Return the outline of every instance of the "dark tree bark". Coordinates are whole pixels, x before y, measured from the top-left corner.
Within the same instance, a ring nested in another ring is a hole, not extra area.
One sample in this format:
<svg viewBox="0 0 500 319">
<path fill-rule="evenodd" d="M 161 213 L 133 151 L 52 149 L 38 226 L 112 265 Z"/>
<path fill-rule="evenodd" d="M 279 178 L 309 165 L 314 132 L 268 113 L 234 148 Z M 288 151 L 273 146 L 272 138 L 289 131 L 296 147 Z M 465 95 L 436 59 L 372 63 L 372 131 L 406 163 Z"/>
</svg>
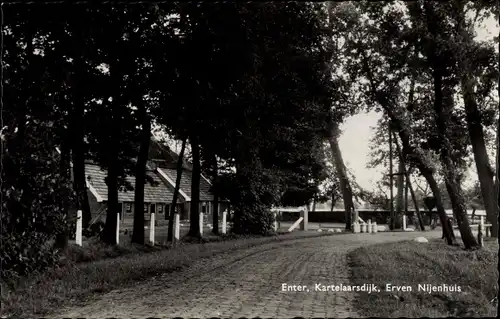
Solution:
<svg viewBox="0 0 500 319">
<path fill-rule="evenodd" d="M 200 148 L 197 137 L 193 136 L 190 139 L 192 154 L 193 165 L 192 172 L 191 197 L 190 222 L 190 227 L 189 231 L 188 236 L 195 237 L 201 237 L 199 221 L 200 219 L 199 211 L 200 195 L 200 181 L 201 175 L 200 152 Z"/>
<path fill-rule="evenodd" d="M 106 182 L 108 190 L 107 212 L 105 225 L 102 234 L 102 241 L 108 244 L 117 245 L 116 238 L 117 216 L 119 207 L 118 202 L 118 170 L 117 166 L 118 158 L 118 153 L 115 145 L 110 145 L 108 160 L 107 162 L 108 166 L 108 173 L 106 178 Z M 140 209 L 142 214 L 143 209 L 135 207 L 135 211 L 136 210 Z"/>
<path fill-rule="evenodd" d="M 500 210 L 500 115 L 499 118 L 497 122 L 497 129 L 496 150 L 496 192 L 497 212 L 497 217 Z M 492 231 L 492 236 L 498 237 L 498 228 L 497 231 L 494 235 L 493 232 L 493 228 Z M 500 87 L 499 89 L 499 96 L 500 94 Z"/>
<path fill-rule="evenodd" d="M 393 185 L 393 181 L 394 177 L 393 172 L 393 152 L 392 148 L 393 144 L 392 139 L 392 124 L 389 120 L 389 126 L 388 130 L 389 134 L 389 171 L 390 187 L 389 185 L 390 191 L 390 219 L 389 226 L 390 230 L 394 230 L 395 228 L 394 204 Z"/>
<path fill-rule="evenodd" d="M 73 167 L 73 188 L 76 195 L 76 202 L 77 210 L 82 210 L 82 228 L 87 230 L 92 219 L 85 175 L 85 160 L 86 156 L 85 141 L 85 99 L 82 91 L 85 86 L 85 82 L 82 78 L 82 74 L 86 71 L 85 63 L 81 57 L 75 57 L 75 66 L 76 72 L 69 76 L 73 89 L 74 101 L 71 111 L 70 120 L 71 143 Z M 81 47 L 81 38 L 76 37 L 74 45 L 75 48 Z"/>
<path fill-rule="evenodd" d="M 405 172 L 404 162 L 400 156 L 398 167 L 398 173 L 396 181 L 397 189 L 396 199 L 395 220 L 395 228 L 398 229 L 402 227 L 400 219 L 402 217 L 404 208 L 404 196 L 405 184 L 404 186 L 405 177 L 404 170 Z"/>
<path fill-rule="evenodd" d="M 449 139 L 448 126 L 447 122 L 450 117 L 451 111 L 453 107 L 452 100 L 452 94 L 443 81 L 445 71 L 442 66 L 446 64 L 442 57 L 438 54 L 436 46 L 437 37 L 436 33 L 438 28 L 430 3 L 426 2 L 424 3 L 429 31 L 433 37 L 427 51 L 427 57 L 431 65 L 432 69 L 434 96 L 434 101 L 433 105 L 436 118 L 437 134 L 441 142 L 440 149 L 440 159 L 443 166 L 446 188 L 450 197 L 454 214 L 457 221 L 463 242 L 466 249 L 478 247 L 478 244 L 471 230 L 467 216 L 467 212 L 460 184 L 460 180 L 453 162 L 451 153 L 452 145 Z M 446 224 L 448 224 L 448 219 L 445 220 Z"/>
<path fill-rule="evenodd" d="M 398 141 L 395 135 L 395 133 L 393 133 L 394 135 L 395 143 L 399 158 L 400 158 L 401 162 L 403 162 L 403 172 L 405 176 L 407 183 L 407 190 L 409 190 L 411 194 L 412 200 L 414 204 L 415 209 L 415 213 L 419 221 L 420 229 L 425 232 L 425 228 L 423 219 L 419 210 L 419 208 L 416 196 L 413 188 L 411 184 L 410 175 L 404 164 L 404 154 L 401 149 L 399 145 Z M 406 195 L 406 205 L 407 203 L 407 193 Z"/>
<path fill-rule="evenodd" d="M 62 179 L 66 184 L 63 190 L 62 199 L 63 212 L 66 216 L 66 223 L 74 223 L 73 218 L 69 218 L 69 190 L 65 187 L 70 184 L 70 161 L 71 159 L 70 150 L 67 139 L 63 137 L 61 145 L 60 164 L 60 174 Z M 62 230 L 57 231 L 55 242 L 55 247 L 65 251 L 68 247 L 69 237 L 69 231 L 66 227 L 66 229 L 61 231 Z"/>
<path fill-rule="evenodd" d="M 144 214 L 144 192 L 146 180 L 146 168 L 148 159 L 151 137 L 151 121 L 145 110 L 143 110 L 144 115 L 142 126 L 140 148 L 136 164 L 134 198 L 134 214 L 133 231 L 131 240 L 133 243 L 144 244 L 144 235 L 145 237 L 144 226 L 145 221 Z"/>
<path fill-rule="evenodd" d="M 213 234 L 218 235 L 219 233 L 219 200 L 217 188 L 216 188 L 218 176 L 218 167 L 217 158 L 214 154 L 212 162 L 213 160 L 212 166 L 214 171 L 213 172 L 213 179 L 212 177 L 213 183 L 213 189 L 214 199 L 213 204 L 214 202 L 214 207 L 212 215 L 212 222 L 213 228 L 212 230 Z"/>
<path fill-rule="evenodd" d="M 120 164 L 119 159 L 119 151 L 118 146 L 120 138 L 120 126 L 121 128 L 120 117 L 116 115 L 119 102 L 119 100 L 115 97 L 109 106 L 111 115 L 111 124 L 109 128 L 109 138 L 103 141 L 108 149 L 106 153 L 107 175 L 105 180 L 108 190 L 106 222 L 102 234 L 102 241 L 108 244 L 117 245 L 116 239 L 117 233 L 116 235 L 117 221 L 117 216 L 119 208 L 118 200 L 118 196 Z M 110 69 L 112 76 L 115 72 L 115 68 Z M 114 78 L 118 78 L 117 74 Z"/>
<path fill-rule="evenodd" d="M 86 182 L 85 175 L 85 147 L 84 138 L 85 134 L 84 119 L 84 101 L 78 95 L 74 111 L 75 113 L 71 125 L 73 134 L 72 141 L 73 172 L 74 180 L 73 185 L 77 198 L 77 209 L 82 211 L 82 228 L 84 229 L 88 228 L 92 217 L 91 214 Z"/>
<path fill-rule="evenodd" d="M 408 195 L 409 191 L 410 181 L 405 175 L 404 197 L 404 213 L 407 217 L 409 215 L 409 211 L 408 213 L 409 207 Z M 409 170 L 408 175 L 411 175 L 410 171 Z"/>
<path fill-rule="evenodd" d="M 498 207 L 495 192 L 495 186 L 493 180 L 494 174 L 489 162 L 481 119 L 481 114 L 476 101 L 475 92 L 475 87 L 477 83 L 474 76 L 470 59 L 468 55 L 464 54 L 458 58 L 460 77 L 460 82 L 465 106 L 467 125 L 470 138 L 479 179 L 484 206 L 487 214 L 487 219 L 492 225 L 491 231 L 492 237 L 498 237 Z M 459 8 L 453 12 L 456 12 L 457 31 L 462 37 L 465 46 L 464 50 L 468 50 L 473 42 L 465 24 L 465 9 L 463 4 L 459 4 Z M 428 6 L 428 12 L 432 9 Z"/>
<path fill-rule="evenodd" d="M 176 211 L 177 201 L 178 201 L 180 185 L 183 171 L 183 165 L 186 142 L 187 138 L 183 138 L 181 150 L 177 161 L 176 174 L 176 182 L 174 190 L 173 199 L 170 208 L 168 220 L 169 220 L 168 227 L 167 242 L 173 242 L 173 232 L 174 216 Z"/>
<path fill-rule="evenodd" d="M 339 182 L 342 193 L 344 204 L 345 213 L 346 221 L 346 230 L 351 230 L 351 225 L 354 221 L 351 218 L 351 212 L 355 211 L 354 206 L 352 190 L 349 181 L 342 156 L 340 148 L 338 142 L 340 131 L 337 123 L 332 121 L 330 124 L 330 132 L 329 141 L 334 161 L 337 174 L 339 178 Z M 355 214 L 356 222 L 357 218 L 357 211 Z"/>
<path fill-rule="evenodd" d="M 403 118 L 396 112 L 397 108 L 387 94 L 380 92 L 376 87 L 373 75 L 368 62 L 365 52 L 361 50 L 363 67 L 370 83 L 370 90 L 373 97 L 387 113 L 402 142 L 403 153 L 407 154 L 412 157 L 414 163 L 428 183 L 436 200 L 436 205 L 447 243 L 453 245 L 452 231 L 446 223 L 447 217 L 442 201 L 442 196 L 437 183 L 434 177 L 432 168 L 426 163 L 424 158 L 411 146 L 410 139 L 410 134 L 408 127 Z"/>
</svg>

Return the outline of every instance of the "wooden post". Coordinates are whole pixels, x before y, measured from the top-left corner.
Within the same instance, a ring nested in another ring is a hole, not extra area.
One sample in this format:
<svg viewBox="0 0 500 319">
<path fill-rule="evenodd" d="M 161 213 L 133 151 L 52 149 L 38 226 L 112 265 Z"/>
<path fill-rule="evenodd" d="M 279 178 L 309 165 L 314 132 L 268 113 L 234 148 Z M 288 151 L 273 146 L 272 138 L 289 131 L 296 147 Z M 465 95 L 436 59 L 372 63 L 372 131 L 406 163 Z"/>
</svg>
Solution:
<svg viewBox="0 0 500 319">
<path fill-rule="evenodd" d="M 76 244 L 80 246 L 82 246 L 82 210 L 78 210 L 77 212 L 77 216 L 76 233 Z"/>
<path fill-rule="evenodd" d="M 373 233 L 377 233 L 378 231 L 377 224 L 375 221 L 372 225 L 373 229 L 372 231 Z"/>
<path fill-rule="evenodd" d="M 117 217 L 116 230 L 116 243 L 118 246 L 119 242 L 119 237 L 120 221 L 120 213 L 117 213 Z"/>
<path fill-rule="evenodd" d="M 372 226 L 371 219 L 369 219 L 368 222 L 368 226 L 367 231 L 368 233 L 372 233 Z"/>
<path fill-rule="evenodd" d="M 227 232 L 227 209 L 222 212 L 222 234 L 226 234 Z"/>
<path fill-rule="evenodd" d="M 303 207 L 305 208 L 300 212 L 300 217 L 304 218 L 303 219 L 303 221 L 300 225 L 300 229 L 304 231 L 307 231 L 308 229 L 308 211 L 307 207 Z"/>
<path fill-rule="evenodd" d="M 179 213 L 175 213 L 174 216 L 174 240 L 177 241 L 180 239 L 180 215 Z"/>
<path fill-rule="evenodd" d="M 365 224 L 364 222 L 361 226 L 361 231 L 362 233 L 366 233 L 367 231 L 366 227 L 367 228 L 366 222 Z"/>
<path fill-rule="evenodd" d="M 407 227 L 406 228 L 407 224 L 406 215 L 401 216 L 403 217 L 403 230 L 405 231 Z"/>
<path fill-rule="evenodd" d="M 155 239 L 155 213 L 151 213 L 150 220 L 150 234 L 149 238 L 151 245 L 155 246 L 154 245 Z"/>
</svg>

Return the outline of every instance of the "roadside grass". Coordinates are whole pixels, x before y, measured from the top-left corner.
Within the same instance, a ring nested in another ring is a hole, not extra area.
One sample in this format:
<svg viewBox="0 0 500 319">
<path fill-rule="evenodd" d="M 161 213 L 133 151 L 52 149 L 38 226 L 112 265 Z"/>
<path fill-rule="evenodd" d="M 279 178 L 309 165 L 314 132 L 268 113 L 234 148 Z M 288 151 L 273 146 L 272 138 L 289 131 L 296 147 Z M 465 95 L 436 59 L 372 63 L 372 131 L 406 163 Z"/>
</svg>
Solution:
<svg viewBox="0 0 500 319">
<path fill-rule="evenodd" d="M 348 258 L 351 270 L 351 279 L 354 284 L 376 284 L 382 292 L 369 294 L 363 292 L 357 293 L 356 305 L 361 315 L 375 317 L 496 317 L 498 302 L 498 244 L 495 239 L 486 238 L 484 249 L 476 251 L 466 251 L 456 246 L 449 246 L 438 240 L 431 240 L 426 244 L 411 242 L 393 243 L 359 248 L 349 254 Z M 444 284 L 451 286 L 456 285 L 461 287 L 461 292 L 436 292 L 428 293 L 418 291 L 418 284 L 430 284 L 436 286 Z M 389 282 L 393 286 L 412 286 L 412 292 L 384 291 Z"/>
<path fill-rule="evenodd" d="M 129 243 L 118 246 L 108 246 L 98 242 L 90 242 L 82 247 L 71 245 L 65 257 L 58 266 L 37 274 L 8 283 L 0 281 L 2 287 L 0 316 L 5 317 L 39 317 L 45 315 L 65 306 L 74 305 L 82 305 L 96 294 L 108 292 L 114 289 L 125 287 L 142 280 L 166 273 L 178 271 L 193 264 L 196 260 L 241 249 L 245 249 L 263 244 L 316 237 L 334 235 L 334 233 L 294 232 L 269 236 L 245 236 L 227 235 L 216 238 L 208 237 L 201 242 L 180 242 L 173 247 L 157 247 L 134 245 Z"/>
</svg>

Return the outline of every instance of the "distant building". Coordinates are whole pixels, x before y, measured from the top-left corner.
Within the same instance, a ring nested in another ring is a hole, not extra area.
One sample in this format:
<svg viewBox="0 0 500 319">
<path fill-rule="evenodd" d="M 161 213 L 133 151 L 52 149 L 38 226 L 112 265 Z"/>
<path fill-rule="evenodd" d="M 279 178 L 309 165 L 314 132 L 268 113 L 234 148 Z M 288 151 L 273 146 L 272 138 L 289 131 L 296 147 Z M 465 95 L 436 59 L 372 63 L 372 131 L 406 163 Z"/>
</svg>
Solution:
<svg viewBox="0 0 500 319">
<path fill-rule="evenodd" d="M 176 167 L 178 155 L 165 146 L 152 139 L 146 173 L 154 183 L 146 182 L 144 189 L 144 205 L 142 209 L 146 220 L 150 220 L 150 214 L 154 212 L 158 221 L 165 220 L 165 215 L 169 212 L 174 192 L 177 173 Z M 107 172 L 96 164 L 91 162 L 85 162 L 85 172 L 92 217 L 93 221 L 99 219 L 105 220 L 106 215 L 108 190 L 105 181 Z M 182 220 L 188 220 L 191 207 L 191 193 L 192 169 L 191 164 L 184 162 L 176 210 Z M 134 204 L 134 190 L 120 189 L 118 194 L 119 208 L 122 222 L 132 221 L 136 208 Z M 204 213 L 208 217 L 214 212 L 214 197 L 211 191 L 211 182 L 202 174 L 200 182 L 200 206 L 199 211 Z M 228 207 L 228 202 L 219 199 L 219 213 Z M 127 176 L 126 181 L 135 188 L 135 176 Z"/>
</svg>

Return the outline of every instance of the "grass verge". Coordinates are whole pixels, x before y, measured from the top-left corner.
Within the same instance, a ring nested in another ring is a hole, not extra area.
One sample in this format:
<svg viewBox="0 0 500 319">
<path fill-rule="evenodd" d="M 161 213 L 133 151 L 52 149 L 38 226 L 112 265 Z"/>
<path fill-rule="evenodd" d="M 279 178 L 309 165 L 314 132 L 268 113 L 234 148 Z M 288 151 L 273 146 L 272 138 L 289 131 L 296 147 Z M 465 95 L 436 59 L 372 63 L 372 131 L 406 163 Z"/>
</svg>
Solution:
<svg viewBox="0 0 500 319">
<path fill-rule="evenodd" d="M 414 242 L 405 242 L 375 245 L 364 248 L 357 249 L 348 255 L 351 271 L 351 278 L 352 282 L 359 285 L 372 283 L 378 286 L 382 292 L 369 294 L 365 292 L 358 292 L 356 305 L 360 314 L 372 317 L 477 317 L 496 317 L 498 300 L 498 243 L 493 240 L 486 241 L 484 249 L 476 251 L 465 251 L 460 247 L 444 245 L 441 240 L 432 240 L 427 244 L 418 244 Z M 451 286 L 456 285 L 461 288 L 461 292 L 429 292 L 418 291 L 419 284 L 429 284 L 437 286 L 444 284 Z M 413 291 L 385 291 L 386 283 L 395 286 L 410 286 Z"/>
<path fill-rule="evenodd" d="M 104 245 L 96 242 L 83 247 L 71 246 L 65 259 L 60 266 L 48 270 L 42 273 L 36 274 L 9 285 L 2 283 L 1 306 L 0 316 L 5 317 L 40 317 L 65 306 L 82 304 L 95 294 L 108 292 L 160 274 L 174 272 L 189 266 L 197 260 L 232 251 L 269 243 L 332 235 L 332 233 L 313 233 L 295 232 L 273 236 L 250 237 L 240 236 L 226 236 L 215 239 L 211 242 L 197 243 L 180 243 L 173 248 L 140 246 L 129 244 L 113 247 Z"/>
</svg>

